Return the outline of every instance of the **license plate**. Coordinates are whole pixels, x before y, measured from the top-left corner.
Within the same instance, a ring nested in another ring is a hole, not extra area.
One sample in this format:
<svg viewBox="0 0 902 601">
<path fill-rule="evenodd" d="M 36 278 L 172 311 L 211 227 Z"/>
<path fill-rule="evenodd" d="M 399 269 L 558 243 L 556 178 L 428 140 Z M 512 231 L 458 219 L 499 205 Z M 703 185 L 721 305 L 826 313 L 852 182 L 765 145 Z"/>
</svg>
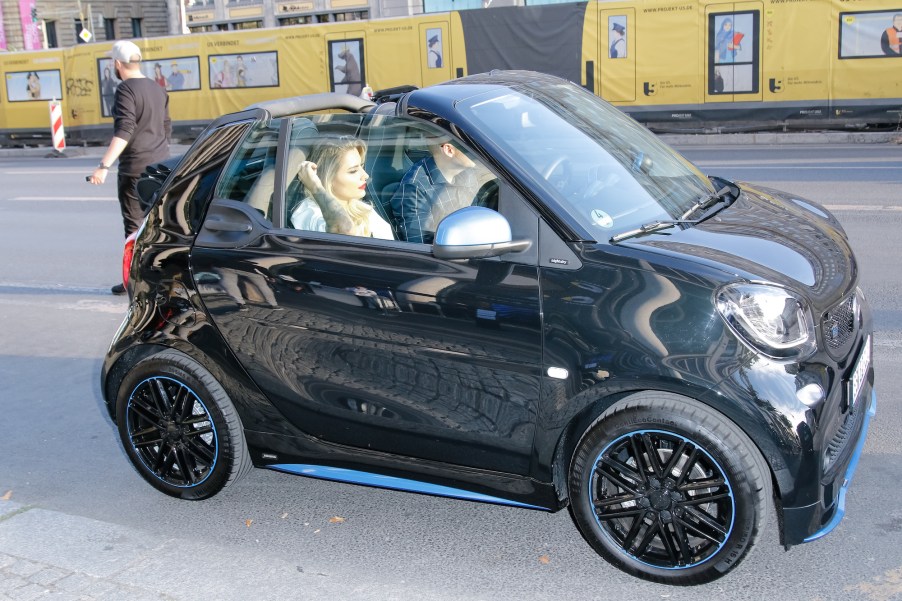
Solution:
<svg viewBox="0 0 902 601">
<path fill-rule="evenodd" d="M 871 357 L 871 342 L 869 337 L 865 343 L 860 356 L 852 374 L 850 380 L 850 403 L 853 408 L 857 405 L 858 398 L 863 383 L 867 375 Z"/>
</svg>

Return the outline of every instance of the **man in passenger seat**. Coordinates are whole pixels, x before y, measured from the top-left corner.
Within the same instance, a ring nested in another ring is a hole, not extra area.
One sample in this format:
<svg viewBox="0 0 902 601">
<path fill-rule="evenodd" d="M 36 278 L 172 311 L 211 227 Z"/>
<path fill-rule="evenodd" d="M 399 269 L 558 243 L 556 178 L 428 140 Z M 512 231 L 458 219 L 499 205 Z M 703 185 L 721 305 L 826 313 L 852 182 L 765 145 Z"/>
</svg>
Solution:
<svg viewBox="0 0 902 601">
<path fill-rule="evenodd" d="M 478 185 L 474 172 L 475 163 L 460 149 L 450 142 L 437 140 L 428 147 L 431 155 L 413 164 L 405 174 L 391 200 L 395 228 L 400 239 L 411 242 L 431 244 L 438 224 L 445 216 L 472 203 Z"/>
</svg>

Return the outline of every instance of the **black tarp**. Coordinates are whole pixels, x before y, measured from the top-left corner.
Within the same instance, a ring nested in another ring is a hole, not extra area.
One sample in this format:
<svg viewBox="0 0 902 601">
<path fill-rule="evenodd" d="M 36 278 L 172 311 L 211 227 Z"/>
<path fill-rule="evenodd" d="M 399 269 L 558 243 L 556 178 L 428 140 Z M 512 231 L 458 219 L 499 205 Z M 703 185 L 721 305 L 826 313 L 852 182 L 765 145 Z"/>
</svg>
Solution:
<svg viewBox="0 0 902 601">
<path fill-rule="evenodd" d="M 495 69 L 520 69 L 537 71 L 559 76 L 580 84 L 583 28 L 586 3 L 518 7 L 502 7 L 480 10 L 464 10 L 459 12 L 462 23 L 465 42 L 468 74 L 482 73 Z"/>
</svg>

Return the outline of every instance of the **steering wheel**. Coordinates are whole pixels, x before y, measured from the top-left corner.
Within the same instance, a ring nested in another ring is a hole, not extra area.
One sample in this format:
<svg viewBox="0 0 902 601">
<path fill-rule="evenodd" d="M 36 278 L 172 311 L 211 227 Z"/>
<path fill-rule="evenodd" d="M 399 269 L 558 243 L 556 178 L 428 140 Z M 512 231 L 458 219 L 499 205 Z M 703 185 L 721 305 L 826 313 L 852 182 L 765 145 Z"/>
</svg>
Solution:
<svg viewBox="0 0 902 601">
<path fill-rule="evenodd" d="M 562 191 L 569 183 L 572 177 L 573 168 L 570 159 L 565 155 L 556 156 L 542 172 L 543 178 L 554 186 L 557 190 Z"/>
</svg>

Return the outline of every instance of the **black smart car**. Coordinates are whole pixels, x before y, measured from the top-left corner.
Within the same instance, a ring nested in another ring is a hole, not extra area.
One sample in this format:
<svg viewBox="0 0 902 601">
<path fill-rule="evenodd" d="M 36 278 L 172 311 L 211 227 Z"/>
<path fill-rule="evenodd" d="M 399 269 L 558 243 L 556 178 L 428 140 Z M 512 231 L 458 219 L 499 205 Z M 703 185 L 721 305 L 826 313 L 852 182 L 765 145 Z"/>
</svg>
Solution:
<svg viewBox="0 0 902 601">
<path fill-rule="evenodd" d="M 175 165 L 157 167 L 139 186 L 151 203 L 144 225 L 127 247 L 124 263 L 131 304 L 103 365 L 102 390 L 128 456 L 144 479 L 166 494 L 186 499 L 209 498 L 254 466 L 307 476 L 553 511 L 568 507 L 585 539 L 607 560 L 635 576 L 671 584 L 702 584 L 726 573 L 743 559 L 771 522 L 785 547 L 817 539 L 840 523 L 847 489 L 877 404 L 873 386 L 871 315 L 858 285 L 858 266 L 844 231 L 831 214 L 812 201 L 703 174 L 631 119 L 577 85 L 535 72 L 492 72 L 431 87 L 384 94 L 374 102 L 330 93 L 261 104 L 214 121 Z M 319 193 L 309 194 L 311 170 L 328 179 L 319 146 L 356 143 L 358 163 L 333 177 L 356 177 L 356 210 L 371 226 L 352 235 L 332 226 Z M 442 171 L 436 152 L 451 145 L 461 161 L 454 173 Z M 410 206 L 415 194 L 429 210 L 414 212 L 422 237 L 413 239 Z M 440 213 L 433 207 L 453 196 L 468 203 Z"/>
</svg>

